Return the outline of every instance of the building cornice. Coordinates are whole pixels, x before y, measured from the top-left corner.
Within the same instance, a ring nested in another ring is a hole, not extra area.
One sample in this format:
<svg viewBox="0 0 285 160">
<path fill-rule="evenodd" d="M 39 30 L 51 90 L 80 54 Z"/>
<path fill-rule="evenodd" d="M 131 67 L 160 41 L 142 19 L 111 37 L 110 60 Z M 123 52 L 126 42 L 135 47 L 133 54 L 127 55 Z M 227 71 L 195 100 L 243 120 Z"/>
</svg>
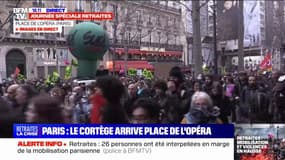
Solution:
<svg viewBox="0 0 285 160">
<path fill-rule="evenodd" d="M 137 5 L 141 5 L 143 7 L 155 10 L 160 10 L 158 11 L 163 12 L 169 14 L 173 14 L 177 16 L 181 16 L 182 14 L 182 10 L 180 9 L 178 9 L 174 7 L 164 5 L 155 3 L 151 1 L 141 1 L 143 2 L 137 1 L 129 1 L 130 4 Z M 118 5 L 124 4 L 122 3 Z M 111 0 L 110 2 L 112 3 Z M 115 1 L 114 4 L 116 3 Z"/>
<path fill-rule="evenodd" d="M 3 43 L 20 43 L 24 44 L 39 45 L 55 45 L 60 46 L 64 47 L 62 46 L 67 46 L 67 44 L 65 40 L 61 40 L 47 39 L 28 38 L 18 37 L 5 37 L 2 42 Z"/>
</svg>

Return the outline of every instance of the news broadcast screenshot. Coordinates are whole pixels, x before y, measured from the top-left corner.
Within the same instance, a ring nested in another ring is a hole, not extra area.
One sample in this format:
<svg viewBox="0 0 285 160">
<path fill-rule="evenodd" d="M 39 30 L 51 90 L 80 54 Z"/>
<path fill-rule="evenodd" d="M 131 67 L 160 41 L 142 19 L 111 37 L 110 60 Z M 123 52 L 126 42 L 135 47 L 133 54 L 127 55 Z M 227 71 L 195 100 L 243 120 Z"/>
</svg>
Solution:
<svg viewBox="0 0 285 160">
<path fill-rule="evenodd" d="M 0 147 L 1 159 L 18 160 L 38 159 L 43 160 L 115 160 L 130 159 L 147 160 L 187 158 L 197 160 L 285 160 L 285 0 L 108 0 L 0 0 Z"/>
</svg>

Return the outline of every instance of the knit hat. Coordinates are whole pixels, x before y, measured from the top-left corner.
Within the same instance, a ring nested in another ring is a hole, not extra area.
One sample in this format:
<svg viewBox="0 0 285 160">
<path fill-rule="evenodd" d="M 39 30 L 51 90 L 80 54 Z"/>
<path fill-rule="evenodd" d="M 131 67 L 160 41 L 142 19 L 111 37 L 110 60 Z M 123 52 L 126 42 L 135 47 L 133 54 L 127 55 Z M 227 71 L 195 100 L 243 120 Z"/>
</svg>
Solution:
<svg viewBox="0 0 285 160">
<path fill-rule="evenodd" d="M 169 73 L 169 77 L 173 77 L 177 78 L 180 82 L 184 81 L 184 74 L 182 72 L 180 67 L 176 66 L 172 68 L 171 69 Z"/>
</svg>

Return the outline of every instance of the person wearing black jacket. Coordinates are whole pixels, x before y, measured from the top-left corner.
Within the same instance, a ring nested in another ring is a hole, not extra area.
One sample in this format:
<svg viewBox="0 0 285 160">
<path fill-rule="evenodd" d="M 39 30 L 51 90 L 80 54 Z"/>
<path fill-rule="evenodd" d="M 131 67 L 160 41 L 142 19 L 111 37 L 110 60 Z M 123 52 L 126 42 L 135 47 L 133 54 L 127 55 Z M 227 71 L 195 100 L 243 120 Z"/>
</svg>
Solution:
<svg viewBox="0 0 285 160">
<path fill-rule="evenodd" d="M 271 121 L 267 118 L 269 118 L 268 111 L 269 110 L 268 106 L 269 102 L 267 96 L 266 98 L 266 94 L 260 91 L 259 87 L 256 82 L 256 77 L 254 76 L 249 76 L 248 81 L 249 83 L 247 87 L 243 88 L 241 95 L 239 110 L 239 114 L 237 122 L 242 123 L 262 123 Z"/>
<path fill-rule="evenodd" d="M 185 77 L 180 67 L 175 66 L 175 67 L 172 68 L 169 73 L 169 77 L 168 81 L 173 81 L 175 84 L 175 90 L 171 92 L 173 93 L 177 96 L 180 102 L 180 104 L 178 108 L 177 108 L 179 116 L 181 117 L 179 123 L 182 119 L 184 114 L 185 114 L 188 112 L 190 103 L 191 103 L 191 97 L 188 89 L 185 83 Z"/>
<path fill-rule="evenodd" d="M 213 102 L 213 105 L 219 107 L 220 109 L 220 113 L 219 117 L 223 123 L 224 124 L 229 123 L 228 115 L 229 117 L 231 114 L 231 107 L 229 98 L 223 95 L 223 88 L 219 82 L 214 82 L 213 85 L 213 87 L 210 94 L 211 97 Z"/>
</svg>

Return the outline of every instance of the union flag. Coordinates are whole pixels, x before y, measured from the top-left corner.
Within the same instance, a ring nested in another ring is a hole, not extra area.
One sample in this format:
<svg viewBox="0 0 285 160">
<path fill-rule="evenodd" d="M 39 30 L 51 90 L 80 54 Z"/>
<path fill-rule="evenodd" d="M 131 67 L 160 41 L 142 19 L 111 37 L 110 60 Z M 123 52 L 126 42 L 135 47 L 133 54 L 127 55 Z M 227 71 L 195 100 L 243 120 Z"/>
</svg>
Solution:
<svg viewBox="0 0 285 160">
<path fill-rule="evenodd" d="M 19 75 L 20 71 L 20 70 L 17 66 L 14 71 L 14 75 L 17 76 Z"/>
<path fill-rule="evenodd" d="M 272 58 L 270 53 L 268 53 L 264 58 L 262 62 L 261 62 L 259 66 L 261 70 L 272 70 Z"/>
</svg>

